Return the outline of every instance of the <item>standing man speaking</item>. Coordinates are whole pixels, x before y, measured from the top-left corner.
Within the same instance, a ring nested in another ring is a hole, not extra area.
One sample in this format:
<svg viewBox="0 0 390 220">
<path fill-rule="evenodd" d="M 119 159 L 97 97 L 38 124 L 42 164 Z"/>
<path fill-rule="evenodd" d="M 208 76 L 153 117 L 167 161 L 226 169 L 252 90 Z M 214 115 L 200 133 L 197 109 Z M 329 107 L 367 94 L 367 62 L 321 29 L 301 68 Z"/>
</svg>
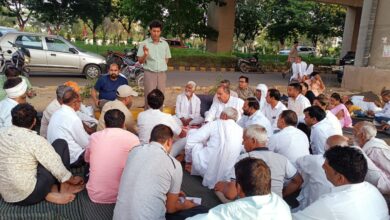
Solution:
<svg viewBox="0 0 390 220">
<path fill-rule="evenodd" d="M 162 30 L 162 24 L 160 21 L 154 20 L 149 25 L 150 38 L 145 39 L 140 45 L 137 55 L 139 63 L 144 64 L 144 83 L 145 105 L 145 109 L 149 108 L 146 101 L 147 94 L 151 91 L 156 88 L 160 90 L 164 93 L 166 85 L 166 72 L 168 68 L 167 63 L 171 55 L 168 43 L 164 40 L 160 38 Z"/>
</svg>

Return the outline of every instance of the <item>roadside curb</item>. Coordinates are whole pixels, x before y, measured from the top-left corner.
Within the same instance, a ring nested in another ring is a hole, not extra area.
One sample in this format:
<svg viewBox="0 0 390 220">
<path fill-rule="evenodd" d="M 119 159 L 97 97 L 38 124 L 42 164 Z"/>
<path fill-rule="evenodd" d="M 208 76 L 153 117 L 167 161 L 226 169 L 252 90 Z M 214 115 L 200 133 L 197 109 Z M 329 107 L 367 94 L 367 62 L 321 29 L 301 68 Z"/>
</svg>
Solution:
<svg viewBox="0 0 390 220">
<path fill-rule="evenodd" d="M 185 66 L 168 66 L 168 70 L 170 71 L 179 70 L 177 71 L 190 72 L 219 72 L 224 73 L 235 72 L 235 68 L 217 67 L 207 67 L 201 66 L 203 67 Z"/>
</svg>

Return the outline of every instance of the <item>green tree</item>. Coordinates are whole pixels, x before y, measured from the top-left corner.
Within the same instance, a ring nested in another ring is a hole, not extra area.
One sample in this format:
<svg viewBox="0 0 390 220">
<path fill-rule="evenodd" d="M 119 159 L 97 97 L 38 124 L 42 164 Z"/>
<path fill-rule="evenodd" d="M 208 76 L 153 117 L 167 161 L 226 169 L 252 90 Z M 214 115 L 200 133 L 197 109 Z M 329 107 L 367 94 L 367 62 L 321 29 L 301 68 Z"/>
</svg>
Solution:
<svg viewBox="0 0 390 220">
<path fill-rule="evenodd" d="M 112 9 L 111 4 L 111 0 L 78 0 L 74 7 L 75 14 L 82 20 L 83 20 L 88 27 L 89 27 L 92 32 L 93 36 L 93 41 L 96 42 L 96 38 L 97 28 L 102 24 L 104 20 L 110 13 Z"/>
<path fill-rule="evenodd" d="M 5 16 L 14 17 L 16 18 L 20 31 L 23 31 L 27 22 L 28 22 L 31 17 L 31 11 L 25 8 L 23 4 L 29 1 L 19 0 L 0 0 L 0 5 L 5 7 L 8 10 L 4 10 L 3 12 Z"/>
<path fill-rule="evenodd" d="M 336 5 L 325 4 L 321 3 L 308 2 L 307 4 L 310 6 L 310 9 L 306 16 L 306 21 L 304 26 L 305 32 L 307 36 L 311 41 L 314 47 L 316 47 L 319 40 L 324 39 L 331 37 L 338 37 L 342 36 L 343 32 L 344 23 L 345 15 L 346 11 L 344 7 Z"/>
<path fill-rule="evenodd" d="M 76 21 L 76 17 L 74 15 L 74 9 L 77 2 L 76 0 L 64 0 L 60 1 L 54 0 L 45 1 L 39 0 L 30 0 L 26 2 L 26 6 L 29 10 L 33 12 L 33 17 L 39 21 L 43 23 L 47 24 L 47 27 L 55 31 L 56 34 L 58 34 L 63 26 L 70 25 Z"/>
</svg>

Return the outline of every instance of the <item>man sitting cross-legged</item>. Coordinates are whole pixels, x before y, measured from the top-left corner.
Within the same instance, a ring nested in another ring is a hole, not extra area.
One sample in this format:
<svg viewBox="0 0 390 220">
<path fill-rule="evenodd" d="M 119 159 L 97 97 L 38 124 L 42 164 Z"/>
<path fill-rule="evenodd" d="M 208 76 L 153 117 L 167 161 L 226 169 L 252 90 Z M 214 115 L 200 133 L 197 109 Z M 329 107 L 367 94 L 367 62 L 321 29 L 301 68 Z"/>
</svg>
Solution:
<svg viewBox="0 0 390 220">
<path fill-rule="evenodd" d="M 212 209 L 206 214 L 200 214 L 188 219 L 196 220 L 209 219 L 218 220 L 231 219 L 235 219 L 239 220 L 244 219 L 278 219 L 289 220 L 291 217 L 289 206 L 278 195 L 271 191 L 271 170 L 263 160 L 254 158 L 246 158 L 235 164 L 236 184 L 237 191 L 240 199 L 230 203 L 220 205 Z"/>
<path fill-rule="evenodd" d="M 119 186 L 120 179 L 126 162 L 128 152 L 140 143 L 138 137 L 125 129 L 125 114 L 121 111 L 117 109 L 112 109 L 105 112 L 104 118 L 105 124 L 105 129 L 91 135 L 90 140 L 85 152 L 85 161 L 90 163 L 90 173 L 87 185 L 88 194 L 91 200 L 96 203 L 103 203 L 108 204 L 116 202 Z"/>
<path fill-rule="evenodd" d="M 224 180 L 226 175 L 233 169 L 234 164 L 242 149 L 242 136 L 243 130 L 236 122 L 238 113 L 234 108 L 228 107 L 223 110 L 219 119 L 215 121 L 206 124 L 198 130 L 189 132 L 187 139 L 187 144 L 185 148 L 185 158 L 187 163 L 186 170 L 191 172 L 192 175 L 199 175 L 203 177 L 203 181 L 202 184 L 210 188 L 214 188 L 215 183 L 218 181 Z"/>
<path fill-rule="evenodd" d="M 236 161 L 249 157 L 261 159 L 265 161 L 270 168 L 271 172 L 271 190 L 279 196 L 288 196 L 298 190 L 303 182 L 302 178 L 290 161 L 284 156 L 271 151 L 266 147 L 267 141 L 266 129 L 258 125 L 249 125 L 244 131 L 243 138 L 243 142 L 246 153 L 242 154 Z M 218 192 L 222 192 L 227 199 L 232 200 L 236 198 L 238 194 L 235 185 L 236 184 L 234 170 L 232 169 L 225 180 L 233 180 L 231 181 L 224 181 L 218 182 L 215 186 L 215 190 Z M 286 184 L 288 180 L 290 180 L 289 184 Z"/>
<path fill-rule="evenodd" d="M 349 220 L 359 220 L 374 219 L 383 220 L 388 219 L 388 209 L 385 200 L 378 190 L 372 185 L 364 181 L 367 171 L 367 163 L 363 154 L 358 150 L 353 148 L 336 146 L 325 152 L 325 160 L 323 167 L 327 178 L 335 187 L 331 189 L 331 192 L 320 197 L 319 199 L 303 210 L 293 214 L 293 219 L 302 220 L 311 219 L 332 220 L 336 219 Z"/>
<path fill-rule="evenodd" d="M 31 130 L 35 125 L 37 112 L 30 104 L 20 104 L 13 108 L 11 112 L 13 125 L 9 127 L 0 129 L 0 196 L 7 202 L 19 205 L 32 205 L 44 200 L 58 204 L 67 204 L 75 199 L 75 194 L 83 189 L 83 181 L 81 177 L 72 176 L 69 170 L 69 153 L 67 143 L 63 140 L 59 139 L 54 141 L 52 146 L 42 137 Z"/>
<path fill-rule="evenodd" d="M 192 201 L 188 200 L 179 201 L 180 190 L 183 176 L 182 166 L 175 158 L 169 155 L 169 151 L 172 149 L 173 137 L 173 131 L 166 125 L 159 124 L 153 128 L 150 137 L 150 143 L 133 148 L 130 152 L 121 179 L 117 201 L 115 206 L 113 220 L 126 219 L 149 219 L 158 220 L 173 217 L 180 214 L 184 218 L 200 213 L 204 213 L 206 210 L 200 211 Z"/>
</svg>

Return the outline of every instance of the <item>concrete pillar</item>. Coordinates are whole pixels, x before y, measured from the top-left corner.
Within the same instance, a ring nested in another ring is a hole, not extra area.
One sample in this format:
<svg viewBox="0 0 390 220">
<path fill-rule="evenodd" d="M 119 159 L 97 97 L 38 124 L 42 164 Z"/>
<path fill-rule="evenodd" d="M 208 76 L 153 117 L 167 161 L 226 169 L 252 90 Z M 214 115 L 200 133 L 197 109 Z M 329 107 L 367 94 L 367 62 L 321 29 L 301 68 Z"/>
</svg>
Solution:
<svg viewBox="0 0 390 220">
<path fill-rule="evenodd" d="M 358 38 L 360 22 L 361 18 L 361 13 L 362 9 L 358 7 L 359 8 L 353 7 L 347 7 L 347 11 L 345 21 L 343 37 L 341 56 L 342 57 L 349 51 L 356 51 L 356 47 Z"/>
<path fill-rule="evenodd" d="M 376 17 L 376 13 L 379 0 L 365 0 L 363 4 L 362 16 L 361 17 L 360 27 L 358 40 L 356 52 L 355 62 L 355 66 L 359 67 L 363 67 L 367 66 L 370 54 L 371 48 L 372 38 Z"/>
<path fill-rule="evenodd" d="M 390 0 L 380 0 L 378 5 L 376 19 L 374 27 L 372 44 L 370 53 L 370 57 L 368 65 L 371 66 L 382 69 L 390 69 L 390 57 L 384 57 L 383 54 L 385 47 L 390 47 L 390 15 L 389 11 L 390 7 Z"/>
<path fill-rule="evenodd" d="M 214 1 L 210 3 L 208 11 L 208 25 L 218 31 L 218 35 L 217 39 L 206 39 L 206 45 L 207 51 L 212 52 L 231 52 L 233 43 L 234 26 L 235 16 L 235 0 L 225 0 L 226 5 L 222 6 L 217 5 Z"/>
</svg>

